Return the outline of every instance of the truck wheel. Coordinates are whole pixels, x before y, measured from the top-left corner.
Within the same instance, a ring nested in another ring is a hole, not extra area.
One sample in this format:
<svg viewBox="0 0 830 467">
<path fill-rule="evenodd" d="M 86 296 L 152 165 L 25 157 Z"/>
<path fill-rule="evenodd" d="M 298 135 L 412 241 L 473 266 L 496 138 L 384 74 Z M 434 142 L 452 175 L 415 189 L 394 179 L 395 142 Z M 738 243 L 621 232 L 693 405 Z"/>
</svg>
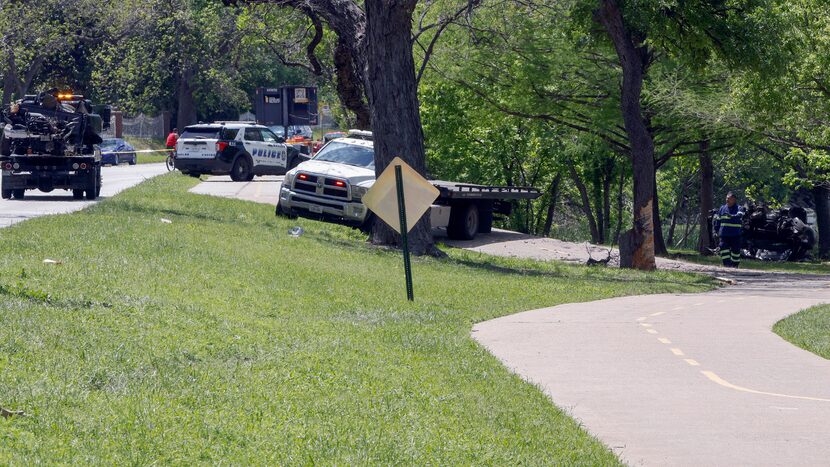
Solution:
<svg viewBox="0 0 830 467">
<path fill-rule="evenodd" d="M 2 199 L 10 199 L 12 196 L 12 190 L 8 189 L 3 189 L 0 193 Z"/>
<path fill-rule="evenodd" d="M 484 234 L 491 233 L 492 229 L 493 217 L 493 212 L 492 207 L 490 208 L 479 209 L 479 224 L 478 233 L 482 233 Z"/>
<path fill-rule="evenodd" d="M 129 165 L 136 165 L 137 163 L 137 155 L 135 154 L 133 154 L 132 158 L 129 162 Z"/>
<path fill-rule="evenodd" d="M 115 155 L 113 166 L 118 166 L 120 163 L 120 159 L 118 155 Z"/>
<path fill-rule="evenodd" d="M 475 203 L 465 204 L 452 206 L 450 214 L 450 219 L 447 231 L 449 238 L 461 240 L 472 240 L 479 231 L 480 218 L 478 208 Z"/>
<path fill-rule="evenodd" d="M 78 200 L 83 199 L 84 195 L 84 190 L 80 189 L 73 189 L 72 191 L 73 197 L 73 199 Z"/>
<path fill-rule="evenodd" d="M 25 189 L 13 189 L 12 192 L 14 198 L 20 200 L 24 199 L 25 193 Z"/>
<path fill-rule="evenodd" d="M 98 192 L 98 180 L 97 176 L 93 176 L 91 180 L 88 183 L 87 189 L 85 191 L 86 199 L 90 200 L 94 200 L 97 196 Z"/>
<path fill-rule="evenodd" d="M 293 219 L 297 217 L 296 215 L 292 214 L 291 210 L 283 208 L 279 202 L 278 200 L 275 210 L 275 215 L 278 217 L 282 217 L 290 219 Z"/>
<path fill-rule="evenodd" d="M 232 180 L 236 182 L 245 181 L 249 181 L 249 177 L 253 178 L 252 175 L 251 165 L 245 157 L 239 157 L 234 163 L 232 167 L 230 176 Z"/>
</svg>

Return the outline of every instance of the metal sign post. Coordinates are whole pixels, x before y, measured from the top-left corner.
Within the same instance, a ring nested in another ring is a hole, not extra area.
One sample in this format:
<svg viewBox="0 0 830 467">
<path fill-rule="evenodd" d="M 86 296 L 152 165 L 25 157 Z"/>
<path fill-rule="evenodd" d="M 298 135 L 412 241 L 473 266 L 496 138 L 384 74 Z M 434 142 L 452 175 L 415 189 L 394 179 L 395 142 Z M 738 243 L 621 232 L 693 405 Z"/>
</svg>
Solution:
<svg viewBox="0 0 830 467">
<path fill-rule="evenodd" d="M 404 187 L 403 182 L 402 169 L 400 165 L 395 165 L 395 172 L 398 202 L 400 229 L 404 262 L 405 275 L 407 298 L 410 301 L 414 301 L 414 296 L 410 258 L 410 254 L 408 246 L 408 231 L 406 217 L 406 209 L 404 195 Z"/>
<path fill-rule="evenodd" d="M 408 301 L 414 301 L 413 286 L 408 239 L 408 232 L 430 208 L 432 204 L 440 194 L 439 190 L 399 157 L 395 157 L 377 178 L 374 184 L 362 198 L 363 204 L 391 228 L 401 234 L 401 242 L 404 258 L 407 297 Z"/>
</svg>

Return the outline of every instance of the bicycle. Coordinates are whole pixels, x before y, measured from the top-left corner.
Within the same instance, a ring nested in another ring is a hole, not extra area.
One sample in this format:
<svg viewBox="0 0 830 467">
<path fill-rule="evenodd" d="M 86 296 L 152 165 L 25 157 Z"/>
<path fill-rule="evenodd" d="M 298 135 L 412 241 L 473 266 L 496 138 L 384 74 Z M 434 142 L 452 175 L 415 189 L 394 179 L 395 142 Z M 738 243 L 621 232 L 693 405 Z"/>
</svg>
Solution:
<svg viewBox="0 0 830 467">
<path fill-rule="evenodd" d="M 167 167 L 168 171 L 172 171 L 175 170 L 175 151 L 171 151 L 168 155 L 165 162 Z"/>
</svg>

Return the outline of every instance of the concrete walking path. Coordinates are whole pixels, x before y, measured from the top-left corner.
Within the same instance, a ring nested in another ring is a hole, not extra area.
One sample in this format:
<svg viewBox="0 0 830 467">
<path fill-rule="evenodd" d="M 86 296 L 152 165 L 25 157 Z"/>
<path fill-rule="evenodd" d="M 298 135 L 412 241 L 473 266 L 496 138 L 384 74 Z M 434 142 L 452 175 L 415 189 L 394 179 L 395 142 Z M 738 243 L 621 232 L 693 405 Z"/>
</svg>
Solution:
<svg viewBox="0 0 830 467">
<path fill-rule="evenodd" d="M 820 276 L 798 276 L 759 287 L 758 281 L 705 294 L 637 296 L 566 305 L 525 312 L 477 324 L 471 335 L 510 369 L 541 388 L 558 406 L 564 409 L 631 465 L 829 465 L 830 455 L 830 361 L 789 344 L 771 331 L 772 325 L 784 317 L 815 304 L 830 302 L 830 281 Z"/>
</svg>

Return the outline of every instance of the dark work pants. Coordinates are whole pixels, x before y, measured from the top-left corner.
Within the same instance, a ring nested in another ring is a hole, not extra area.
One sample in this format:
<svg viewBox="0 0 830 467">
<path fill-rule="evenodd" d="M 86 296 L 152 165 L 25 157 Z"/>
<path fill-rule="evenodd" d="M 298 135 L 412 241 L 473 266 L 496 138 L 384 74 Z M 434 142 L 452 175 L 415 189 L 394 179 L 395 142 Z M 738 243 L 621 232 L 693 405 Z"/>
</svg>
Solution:
<svg viewBox="0 0 830 467">
<path fill-rule="evenodd" d="M 739 267 L 741 260 L 741 236 L 735 236 L 733 237 L 721 237 L 719 247 L 721 258 L 724 266 L 729 267 Z"/>
</svg>

